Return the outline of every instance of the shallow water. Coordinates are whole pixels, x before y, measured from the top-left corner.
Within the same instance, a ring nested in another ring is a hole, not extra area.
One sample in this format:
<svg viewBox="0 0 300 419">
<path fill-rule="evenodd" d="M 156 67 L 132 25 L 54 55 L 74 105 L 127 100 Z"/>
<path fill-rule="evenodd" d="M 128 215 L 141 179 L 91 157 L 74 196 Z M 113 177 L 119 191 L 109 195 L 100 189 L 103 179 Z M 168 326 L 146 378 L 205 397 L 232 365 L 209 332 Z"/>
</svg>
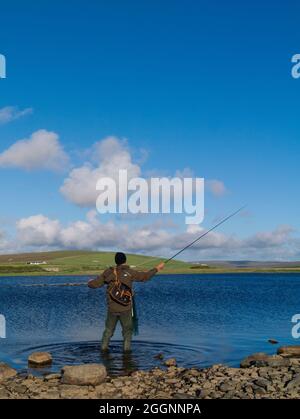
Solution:
<svg viewBox="0 0 300 419">
<path fill-rule="evenodd" d="M 88 277 L 28 277 L 0 278 L 0 313 L 5 315 L 7 324 L 7 339 L 0 339 L 0 360 L 5 361 L 22 370 L 27 368 L 27 357 L 30 352 L 38 350 L 49 350 L 53 355 L 54 361 L 51 371 L 58 371 L 63 365 L 88 362 L 104 362 L 112 374 L 121 374 L 136 369 L 147 369 L 162 364 L 154 356 L 162 351 L 166 357 L 176 357 L 181 366 L 206 366 L 215 363 L 225 363 L 236 366 L 242 358 L 253 352 L 262 351 L 274 353 L 277 349 L 266 341 L 270 338 L 277 339 L 280 344 L 299 344 L 291 335 L 292 324 L 291 319 L 294 314 L 300 312 L 300 275 L 296 274 L 206 274 L 204 275 L 187 275 L 157 276 L 146 284 L 136 284 L 136 296 L 139 316 L 140 334 L 134 340 L 132 356 L 122 355 L 121 336 L 119 327 L 112 343 L 111 353 L 103 358 L 100 354 L 99 343 L 106 315 L 104 289 L 91 290 L 84 286 L 63 287 L 58 285 L 66 283 L 81 283 L 87 281 Z M 46 284 L 49 286 L 35 286 L 39 284 Z"/>
</svg>

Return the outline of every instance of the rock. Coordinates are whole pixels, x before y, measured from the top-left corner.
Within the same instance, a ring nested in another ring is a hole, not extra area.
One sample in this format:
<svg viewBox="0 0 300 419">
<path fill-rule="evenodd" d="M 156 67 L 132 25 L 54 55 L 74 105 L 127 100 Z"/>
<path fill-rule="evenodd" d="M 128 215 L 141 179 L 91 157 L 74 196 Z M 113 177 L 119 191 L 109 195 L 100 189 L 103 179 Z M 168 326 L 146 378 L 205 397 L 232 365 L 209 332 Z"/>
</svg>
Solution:
<svg viewBox="0 0 300 419">
<path fill-rule="evenodd" d="M 46 381 L 57 380 L 61 379 L 61 374 L 53 373 L 54 374 L 49 374 L 44 377 L 45 382 Z"/>
<path fill-rule="evenodd" d="M 283 358 L 280 356 L 272 355 L 274 356 L 269 357 L 269 358 L 265 364 L 266 366 L 271 367 L 277 368 L 284 367 L 289 367 L 291 364 L 290 360 L 285 358 Z"/>
<path fill-rule="evenodd" d="M 273 355 L 271 356 L 264 353 L 258 353 L 251 355 L 244 359 L 240 364 L 241 368 L 248 368 L 252 366 L 259 367 L 272 367 L 276 368 L 283 367 L 289 367 L 291 364 L 289 360 L 277 355 Z"/>
<path fill-rule="evenodd" d="M 300 357 L 300 345 L 292 345 L 290 346 L 285 346 L 278 348 L 277 353 L 279 355 L 281 355 L 287 357 Z"/>
<path fill-rule="evenodd" d="M 231 383 L 225 382 L 227 383 L 222 383 L 219 388 L 220 388 L 220 391 L 225 392 L 226 392 L 230 391 L 234 389 L 234 387 L 233 383 Z"/>
<path fill-rule="evenodd" d="M 49 365 L 52 363 L 52 357 L 50 353 L 46 352 L 35 352 L 28 356 L 28 362 L 29 366 L 34 367 L 38 367 L 42 366 Z"/>
<path fill-rule="evenodd" d="M 273 339 L 269 339 L 268 341 L 269 343 L 274 345 L 279 343 L 277 340 Z"/>
<path fill-rule="evenodd" d="M 0 363 L 0 382 L 13 377 L 17 375 L 17 371 L 6 364 L 4 363 Z"/>
<path fill-rule="evenodd" d="M 90 385 L 95 386 L 100 384 L 104 382 L 107 376 L 107 372 L 105 366 L 101 364 L 83 364 L 85 365 L 71 366 L 65 366 L 62 370 L 63 375 L 62 377 L 62 381 L 64 384 L 81 385 Z"/>
<path fill-rule="evenodd" d="M 154 358 L 154 359 L 163 360 L 164 356 L 164 354 L 163 353 L 159 353 L 155 355 Z"/>
<path fill-rule="evenodd" d="M 241 361 L 240 366 L 242 368 L 248 368 L 255 364 L 258 361 L 264 361 L 269 357 L 267 354 L 263 353 L 256 353 L 247 357 L 243 360 Z"/>
<path fill-rule="evenodd" d="M 9 393 L 6 389 L 2 388 L 0 388 L 0 399 L 5 399 L 9 398 Z"/>
<path fill-rule="evenodd" d="M 270 381 L 262 378 L 260 378 L 256 380 L 255 379 L 254 383 L 256 386 L 261 387 L 265 389 L 267 389 L 267 387 L 271 384 Z"/>
<path fill-rule="evenodd" d="M 58 399 L 60 398 L 60 394 L 59 391 L 55 390 L 51 390 L 51 389 L 45 393 L 45 399 Z"/>
<path fill-rule="evenodd" d="M 73 385 L 69 385 L 63 387 L 60 394 L 61 398 L 66 399 L 86 399 L 88 396 L 88 389 L 84 387 Z"/>
<path fill-rule="evenodd" d="M 289 391 L 300 387 L 300 374 L 297 375 L 287 384 L 286 389 Z"/>
<path fill-rule="evenodd" d="M 177 362 L 175 358 L 170 358 L 166 360 L 165 359 L 164 365 L 168 367 L 177 366 Z"/>
</svg>

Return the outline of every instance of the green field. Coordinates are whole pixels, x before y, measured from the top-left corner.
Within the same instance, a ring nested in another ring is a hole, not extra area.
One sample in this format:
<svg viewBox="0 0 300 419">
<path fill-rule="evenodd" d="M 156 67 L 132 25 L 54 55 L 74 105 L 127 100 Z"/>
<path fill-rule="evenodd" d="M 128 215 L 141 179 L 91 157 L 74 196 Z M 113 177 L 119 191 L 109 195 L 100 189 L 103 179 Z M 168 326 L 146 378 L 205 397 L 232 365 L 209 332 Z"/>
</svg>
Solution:
<svg viewBox="0 0 300 419">
<path fill-rule="evenodd" d="M 114 265 L 114 252 L 73 251 L 56 251 L 52 252 L 29 253 L 10 255 L 0 255 L 0 276 L 31 275 L 82 275 L 89 274 L 94 275 L 99 273 L 108 267 Z M 195 274 L 198 273 L 244 273 L 255 272 L 268 273 L 289 272 L 300 272 L 300 265 L 286 263 L 281 266 L 263 265 L 253 266 L 249 264 L 244 267 L 234 266 L 234 264 L 207 263 L 202 265 L 175 260 L 167 264 L 162 273 L 168 274 L 183 273 Z M 162 258 L 156 258 L 142 255 L 128 254 L 127 256 L 129 265 L 140 270 L 149 270 L 163 260 Z M 44 263 L 37 265 L 31 265 L 30 263 L 39 261 Z"/>
<path fill-rule="evenodd" d="M 0 255 L 0 275 L 24 275 L 28 274 L 33 275 L 71 275 L 96 274 L 102 271 L 108 267 L 114 264 L 114 252 L 71 251 L 56 251 L 54 252 L 33 253 L 10 255 Z M 141 255 L 127 254 L 127 263 L 133 267 L 142 270 L 146 270 L 151 268 L 158 264 L 162 259 L 158 259 Z M 167 266 L 165 271 L 169 273 L 172 272 L 186 272 L 189 268 L 190 264 L 179 261 L 172 261 Z M 43 262 L 43 264 L 35 265 L 31 265 L 32 262 Z"/>
</svg>

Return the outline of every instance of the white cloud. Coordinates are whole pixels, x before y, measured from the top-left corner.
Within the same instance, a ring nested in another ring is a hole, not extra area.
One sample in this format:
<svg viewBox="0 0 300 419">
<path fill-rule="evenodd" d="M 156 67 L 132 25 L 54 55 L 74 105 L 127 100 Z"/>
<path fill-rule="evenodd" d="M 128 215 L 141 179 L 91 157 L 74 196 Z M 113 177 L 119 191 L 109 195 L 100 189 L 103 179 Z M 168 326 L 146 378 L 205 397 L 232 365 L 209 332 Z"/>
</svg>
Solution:
<svg viewBox="0 0 300 419">
<path fill-rule="evenodd" d="M 51 246 L 59 244 L 59 236 L 61 228 L 60 222 L 57 220 L 52 220 L 40 214 L 26 218 L 20 219 L 17 223 L 17 240 L 24 245 L 35 246 Z"/>
<path fill-rule="evenodd" d="M 0 111 L 0 124 L 2 125 L 18 119 L 22 117 L 33 113 L 33 109 L 31 108 L 26 108 L 20 111 L 17 107 L 13 106 L 6 106 L 8 107 L 1 108 Z"/>
<path fill-rule="evenodd" d="M 125 251 L 165 256 L 169 256 L 182 248 L 199 236 L 204 229 L 193 226 L 188 226 L 185 231 L 179 233 L 176 229 L 170 230 L 161 226 L 131 226 L 124 223 L 117 224 L 111 221 L 105 223 L 101 222 L 94 211 L 87 213 L 86 220 L 75 221 L 64 227 L 58 220 L 52 220 L 42 215 L 38 215 L 20 220 L 17 224 L 17 242 L 30 248 L 41 247 L 68 249 L 93 249 L 106 250 L 121 249 Z M 294 237 L 292 227 L 284 226 L 268 232 L 261 232 L 247 238 L 242 239 L 232 235 L 227 235 L 221 232 L 212 232 L 198 242 L 189 250 L 183 254 L 182 258 L 187 260 L 230 259 L 265 260 L 294 259 L 300 257 L 300 240 Z"/>
<path fill-rule="evenodd" d="M 208 189 L 214 196 L 219 197 L 220 197 L 226 194 L 227 192 L 227 190 L 223 182 L 219 180 L 215 179 L 211 179 L 213 180 L 208 180 L 206 181 L 206 185 Z"/>
<path fill-rule="evenodd" d="M 141 170 L 139 165 L 133 163 L 132 158 L 127 146 L 127 143 L 115 137 L 108 137 L 103 140 L 96 143 L 93 147 L 90 154 L 92 162 L 86 162 L 83 166 L 73 169 L 65 180 L 60 190 L 65 198 L 77 205 L 84 207 L 91 207 L 95 206 L 96 200 L 99 193 L 96 190 L 96 185 L 99 178 L 108 177 L 114 179 L 117 183 L 118 179 L 119 170 L 126 169 L 128 174 L 128 179 L 140 176 Z"/>
<path fill-rule="evenodd" d="M 0 167 L 11 167 L 20 168 L 28 170 L 33 170 L 42 169 L 56 171 L 64 170 L 69 164 L 69 159 L 62 146 L 59 141 L 59 137 L 56 133 L 43 130 L 39 130 L 32 134 L 29 139 L 23 139 L 18 141 L 0 154 Z"/>
</svg>

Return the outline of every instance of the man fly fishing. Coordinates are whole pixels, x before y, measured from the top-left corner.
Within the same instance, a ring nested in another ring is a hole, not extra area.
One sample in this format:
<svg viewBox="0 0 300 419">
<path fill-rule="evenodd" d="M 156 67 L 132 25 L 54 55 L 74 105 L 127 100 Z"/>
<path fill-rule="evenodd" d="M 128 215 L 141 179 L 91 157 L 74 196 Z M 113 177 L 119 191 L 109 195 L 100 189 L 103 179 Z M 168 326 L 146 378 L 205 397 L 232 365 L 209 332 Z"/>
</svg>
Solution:
<svg viewBox="0 0 300 419">
<path fill-rule="evenodd" d="M 144 282 L 149 280 L 158 272 L 164 268 L 164 263 L 160 263 L 154 268 L 146 272 L 131 269 L 126 263 L 126 254 L 119 252 L 115 256 L 115 260 L 116 266 L 108 268 L 98 277 L 89 281 L 88 284 L 89 288 L 98 288 L 107 285 L 107 303 L 108 309 L 104 333 L 102 338 L 101 349 L 103 352 L 107 352 L 109 348 L 109 342 L 114 333 L 118 320 L 121 324 L 124 342 L 123 343 L 124 352 L 130 352 L 133 329 L 134 302 L 133 301 L 133 281 Z"/>
<path fill-rule="evenodd" d="M 144 282 L 148 280 L 164 268 L 164 266 L 176 257 L 196 243 L 211 232 L 244 209 L 245 205 L 220 221 L 208 230 L 195 239 L 164 262 L 159 263 L 156 267 L 146 272 L 137 271 L 130 268 L 126 263 L 126 255 L 123 253 L 116 253 L 115 258 L 116 266 L 107 269 L 99 276 L 95 279 L 90 280 L 87 285 L 91 288 L 98 288 L 107 285 L 107 298 L 108 310 L 105 328 L 102 339 L 101 349 L 105 352 L 108 351 L 110 340 L 114 333 L 118 321 L 122 322 L 121 323 L 124 341 L 124 352 L 130 352 L 133 329 L 134 306 L 132 284 L 135 281 Z"/>
</svg>

